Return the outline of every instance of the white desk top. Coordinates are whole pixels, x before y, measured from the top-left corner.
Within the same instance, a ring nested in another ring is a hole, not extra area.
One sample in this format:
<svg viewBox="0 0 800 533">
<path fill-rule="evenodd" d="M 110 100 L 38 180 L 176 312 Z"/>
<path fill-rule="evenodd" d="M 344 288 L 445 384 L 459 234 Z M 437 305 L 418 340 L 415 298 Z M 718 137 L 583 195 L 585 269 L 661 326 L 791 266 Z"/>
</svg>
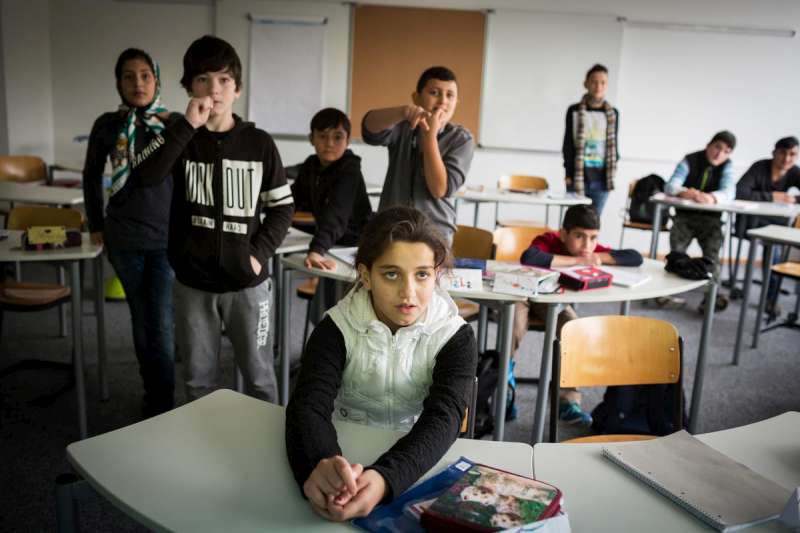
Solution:
<svg viewBox="0 0 800 533">
<path fill-rule="evenodd" d="M 21 238 L 24 231 L 18 230 L 10 230 L 8 238 L 0 241 L 0 261 L 16 262 L 51 261 L 67 261 L 89 259 L 96 257 L 102 252 L 103 247 L 92 244 L 89 233 L 82 233 L 82 246 L 38 251 L 30 251 L 21 249 Z"/>
<path fill-rule="evenodd" d="M 556 485 L 564 492 L 566 505 L 573 531 L 670 532 L 713 531 L 708 526 L 601 455 L 601 444 L 559 444 L 541 443 L 535 445 L 534 468 L 537 478 Z M 790 490 L 800 484 L 800 412 L 788 412 L 776 417 L 746 426 L 697 436 L 701 440 L 737 461 L 749 467 Z M 775 521 L 746 531 L 785 531 Z"/>
<path fill-rule="evenodd" d="M 304 256 L 295 254 L 283 257 L 281 260 L 285 265 L 292 269 L 309 273 L 318 276 L 346 282 L 354 282 L 356 279 L 356 270 L 338 259 L 329 255 L 325 256 L 336 261 L 336 270 L 325 270 L 306 267 L 304 263 Z M 452 290 L 448 291 L 451 297 L 456 298 L 462 298 L 479 300 L 484 301 L 524 301 L 525 297 L 498 293 L 493 292 L 484 280 L 484 289 L 480 291 L 458 291 Z"/>
<path fill-rule="evenodd" d="M 276 255 L 303 251 L 307 250 L 313 237 L 313 235 L 295 228 L 290 227 L 288 232 L 282 243 L 278 247 L 275 252 Z"/>
<path fill-rule="evenodd" d="M 591 204 L 591 199 L 578 196 L 572 193 L 555 193 L 546 191 L 534 193 L 513 192 L 505 189 L 489 188 L 483 188 L 480 190 L 475 190 L 465 187 L 456 192 L 455 197 L 459 199 L 476 202 L 499 202 L 525 204 L 540 205 L 558 205 L 562 206 L 581 205 L 586 205 Z"/>
<path fill-rule="evenodd" d="M 731 202 L 712 204 L 701 204 L 690 200 L 668 195 L 664 193 L 657 193 L 651 197 L 651 201 L 661 204 L 675 207 L 700 211 L 719 212 L 729 212 L 748 215 L 769 216 L 773 216 L 791 218 L 800 214 L 800 206 L 793 204 L 787 204 L 771 202 L 761 202 L 742 200 L 735 200 Z"/>
<path fill-rule="evenodd" d="M 800 246 L 800 229 L 787 226 L 773 225 L 769 225 L 760 228 L 748 230 L 747 235 L 751 238 L 757 238 L 768 242 Z"/>
<path fill-rule="evenodd" d="M 82 204 L 84 200 L 83 196 L 83 192 L 81 188 L 74 188 L 5 182 L 0 182 L 0 200 L 14 202 L 31 203 L 53 205 L 71 205 Z"/>
<path fill-rule="evenodd" d="M 628 288 L 613 285 L 607 288 L 583 291 L 574 291 L 568 290 L 559 294 L 545 294 L 531 299 L 531 301 L 539 303 L 596 303 L 630 301 L 647 299 L 681 293 L 705 286 L 709 282 L 705 280 L 689 280 L 664 271 L 664 263 L 656 260 L 645 258 L 641 267 L 614 267 L 648 275 L 651 279 L 634 288 Z"/>
<path fill-rule="evenodd" d="M 286 458 L 284 434 L 284 408 L 247 397 L 229 390 L 220 390 L 196 401 L 154 418 L 114 431 L 71 444 L 66 448 L 69 460 L 97 491 L 131 516 L 154 530 L 205 532 L 286 531 L 353 531 L 350 526 L 325 521 L 313 513 L 294 480 Z M 475 460 L 528 476 L 532 473 L 532 448 L 527 444 L 459 439 L 431 472 L 437 472 L 463 455 Z M 340 444 L 347 459 L 369 465 L 403 433 L 346 423 L 336 423 Z"/>
</svg>

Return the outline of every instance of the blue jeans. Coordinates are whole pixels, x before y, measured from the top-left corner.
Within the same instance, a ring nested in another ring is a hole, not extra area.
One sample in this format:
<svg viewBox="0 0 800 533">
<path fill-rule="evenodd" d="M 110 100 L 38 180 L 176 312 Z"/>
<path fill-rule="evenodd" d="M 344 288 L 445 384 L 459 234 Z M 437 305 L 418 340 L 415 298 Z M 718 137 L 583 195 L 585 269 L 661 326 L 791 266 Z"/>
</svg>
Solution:
<svg viewBox="0 0 800 533">
<path fill-rule="evenodd" d="M 175 371 L 174 358 L 175 350 L 172 293 L 174 274 L 168 262 L 166 250 L 118 250 L 108 247 L 108 256 L 124 288 L 131 315 L 134 346 L 144 387 L 143 416 L 152 416 L 174 408 Z"/>
<path fill-rule="evenodd" d="M 601 180 L 593 180 L 585 182 L 585 196 L 592 200 L 592 204 L 598 215 L 601 215 L 609 194 L 606 188 L 606 184 Z"/>
</svg>

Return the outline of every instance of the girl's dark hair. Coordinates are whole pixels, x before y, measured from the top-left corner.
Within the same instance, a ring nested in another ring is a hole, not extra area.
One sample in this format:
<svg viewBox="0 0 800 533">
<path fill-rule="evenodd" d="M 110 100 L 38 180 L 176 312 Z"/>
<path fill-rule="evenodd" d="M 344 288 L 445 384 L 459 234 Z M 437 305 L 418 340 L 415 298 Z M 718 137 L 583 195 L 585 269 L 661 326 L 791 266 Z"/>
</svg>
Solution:
<svg viewBox="0 0 800 533">
<path fill-rule="evenodd" d="M 194 77 L 205 73 L 212 72 L 228 71 L 234 79 L 237 91 L 242 85 L 242 67 L 240 59 L 232 45 L 222 39 L 209 35 L 205 35 L 192 43 L 185 54 L 183 60 L 183 75 L 180 81 L 181 85 L 190 92 Z"/>
<path fill-rule="evenodd" d="M 125 63 L 132 59 L 142 59 L 149 65 L 151 70 L 155 75 L 155 65 L 150 55 L 140 49 L 134 48 L 128 48 L 121 53 L 117 60 L 114 71 L 117 82 L 120 82 L 122 77 L 122 71 Z"/>
<path fill-rule="evenodd" d="M 425 214 L 414 208 L 403 206 L 396 206 L 378 212 L 364 228 L 362 232 L 355 260 L 356 265 L 363 264 L 367 269 L 371 269 L 374 263 L 388 248 L 393 242 L 426 243 L 434 253 L 435 268 L 443 267 L 448 268 L 451 263 L 451 255 L 449 247 L 439 231 Z"/>
</svg>

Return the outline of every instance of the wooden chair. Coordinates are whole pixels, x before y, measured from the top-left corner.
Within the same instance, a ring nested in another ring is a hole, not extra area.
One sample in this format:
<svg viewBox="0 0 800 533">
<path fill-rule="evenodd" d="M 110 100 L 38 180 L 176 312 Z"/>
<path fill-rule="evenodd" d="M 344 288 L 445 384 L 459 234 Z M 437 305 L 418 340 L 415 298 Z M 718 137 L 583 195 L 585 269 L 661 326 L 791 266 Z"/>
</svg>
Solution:
<svg viewBox="0 0 800 533">
<path fill-rule="evenodd" d="M 650 223 L 635 222 L 630 220 L 630 210 L 633 193 L 636 183 L 640 180 L 635 180 L 629 183 L 627 199 L 623 215 L 623 222 L 621 230 L 619 249 L 623 247 L 625 229 L 631 229 L 647 231 L 653 231 L 653 225 Z M 662 227 L 658 232 L 668 232 L 670 231 L 669 227 Z"/>
<path fill-rule="evenodd" d="M 0 181 L 10 181 L 20 183 L 39 183 L 44 185 L 77 186 L 81 183 L 81 179 L 60 180 L 56 182 L 54 177 L 55 171 L 67 171 L 80 174 L 81 170 L 58 165 L 47 165 L 43 159 L 37 156 L 27 155 L 6 155 L 0 157 Z"/>
<path fill-rule="evenodd" d="M 292 218 L 292 224 L 298 226 L 314 226 L 316 223 L 314 215 L 308 211 L 295 211 Z"/>
<path fill-rule="evenodd" d="M 462 258 L 483 259 L 487 260 L 493 258 L 494 254 L 493 235 L 489 231 L 469 226 L 465 226 L 459 225 L 454 235 L 452 248 L 452 252 L 455 257 Z M 460 316 L 468 321 L 478 318 L 480 311 L 480 305 L 469 300 L 459 298 L 454 301 L 458 307 Z"/>
<path fill-rule="evenodd" d="M 780 289 L 781 281 L 785 278 L 793 279 L 796 284 L 800 285 L 800 262 L 789 260 L 790 248 L 785 246 L 783 256 L 783 262 L 771 266 L 771 275 L 775 275 L 779 276 L 778 288 Z M 760 331 L 763 333 L 779 327 L 787 327 L 793 329 L 800 329 L 800 323 L 798 323 L 798 317 L 800 317 L 800 292 L 797 292 L 795 306 L 793 312 L 789 313 L 785 321 L 781 321 L 764 328 Z M 792 227 L 800 229 L 800 217 L 796 217 Z M 762 291 L 769 290 L 766 285 L 762 283 Z M 757 323 L 761 324 L 761 317 L 759 314 Z M 782 291 L 778 289 L 778 297 Z M 797 286 L 796 290 L 800 290 Z"/>
<path fill-rule="evenodd" d="M 475 414 L 477 402 L 478 384 L 478 377 L 475 376 L 472 384 L 470 400 L 470 405 L 467 406 L 462 422 L 460 431 L 462 437 L 471 439 L 474 438 L 475 422 Z"/>
<path fill-rule="evenodd" d="M 63 305 L 71 301 L 71 289 L 65 286 L 63 282 L 57 284 L 19 281 L 0 279 L 0 336 L 2 332 L 3 315 L 5 311 L 16 312 L 36 312 Z M 54 225 L 78 229 L 82 228 L 83 216 L 78 210 L 33 206 L 25 206 L 12 209 L 7 219 L 7 228 L 14 230 L 27 230 L 30 226 L 45 225 Z M 64 368 L 64 363 L 29 359 L 14 364 L 4 369 L 0 375 L 2 377 L 21 369 Z M 38 404 L 47 404 L 72 386 L 73 377 L 70 371 L 70 378 L 66 385 L 57 391 L 35 400 Z M 66 367 L 71 370 L 71 363 Z"/>
<path fill-rule="evenodd" d="M 494 230 L 495 257 L 496 261 L 504 261 L 519 262 L 522 254 L 530 245 L 536 236 L 555 230 L 542 226 L 534 227 L 504 227 Z"/>
<path fill-rule="evenodd" d="M 673 398 L 675 415 L 674 426 L 678 430 L 682 429 L 682 360 L 683 342 L 676 328 L 669 322 L 648 317 L 611 315 L 580 318 L 570 321 L 562 328 L 560 340 L 554 341 L 553 360 L 553 378 L 550 394 L 550 441 L 558 442 L 558 395 L 561 387 L 587 387 L 621 385 L 666 384 L 677 384 Z M 587 442 L 614 442 L 624 440 L 640 440 L 656 437 L 637 435 L 600 435 L 565 441 L 570 443 Z"/>
<path fill-rule="evenodd" d="M 498 181 L 498 189 L 516 192 L 530 193 L 544 191 L 548 190 L 549 186 L 546 178 L 538 176 L 520 175 L 507 175 L 501 177 Z M 546 215 L 544 225 L 542 222 L 528 219 L 518 219 L 500 218 L 499 213 L 499 203 L 495 203 L 496 212 L 497 214 L 496 225 L 502 227 L 534 227 L 547 226 L 549 222 L 549 210 L 545 205 L 545 213 Z"/>
</svg>

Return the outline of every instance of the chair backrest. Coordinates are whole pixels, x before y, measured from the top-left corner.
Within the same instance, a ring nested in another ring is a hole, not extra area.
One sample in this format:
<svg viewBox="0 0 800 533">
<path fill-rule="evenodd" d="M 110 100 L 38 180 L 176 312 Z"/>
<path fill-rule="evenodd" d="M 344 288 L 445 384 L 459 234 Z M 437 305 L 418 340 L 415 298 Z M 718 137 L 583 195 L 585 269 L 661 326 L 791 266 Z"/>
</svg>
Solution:
<svg viewBox="0 0 800 533">
<path fill-rule="evenodd" d="M 26 230 L 32 226 L 64 226 L 68 228 L 81 229 L 83 222 L 83 216 L 81 212 L 74 209 L 38 206 L 20 206 L 11 210 L 7 218 L 6 223 L 7 229 L 14 230 Z"/>
<path fill-rule="evenodd" d="M 40 158 L 36 156 L 15 155 L 15 156 L 8 155 L 6 156 L 0 156 L 0 181 L 29 182 L 47 181 L 47 170 L 45 162 Z"/>
<path fill-rule="evenodd" d="M 662 384 L 677 382 L 680 376 L 680 343 L 677 329 L 669 322 L 649 317 L 612 315 L 580 318 L 570 321 L 562 327 L 560 342 L 560 367 L 559 386 L 564 387 L 585 387 L 617 385 Z"/>
<path fill-rule="evenodd" d="M 510 189 L 524 191 L 537 191 L 546 190 L 550 187 L 546 178 L 538 176 L 518 175 L 506 175 L 499 178 L 498 183 L 498 189 Z"/>
<path fill-rule="evenodd" d="M 458 225 L 454 236 L 452 248 L 453 256 L 461 258 L 486 259 L 492 259 L 494 251 L 493 238 L 493 234 L 489 231 L 469 226 Z"/>
<path fill-rule="evenodd" d="M 550 437 L 552 442 L 558 442 L 558 392 L 560 388 L 623 385 L 675 384 L 671 400 L 674 416 L 673 427 L 680 429 L 682 424 L 682 341 L 675 326 L 668 322 L 650 317 L 609 315 L 580 318 L 567 322 L 560 332 L 560 339 L 554 341 L 553 373 L 554 385 L 551 390 Z"/>
<path fill-rule="evenodd" d="M 518 262 L 523 252 L 528 248 L 535 237 L 553 230 L 546 227 L 503 227 L 495 230 L 494 234 L 495 252 L 495 259 L 499 261 L 507 261 Z"/>
</svg>

